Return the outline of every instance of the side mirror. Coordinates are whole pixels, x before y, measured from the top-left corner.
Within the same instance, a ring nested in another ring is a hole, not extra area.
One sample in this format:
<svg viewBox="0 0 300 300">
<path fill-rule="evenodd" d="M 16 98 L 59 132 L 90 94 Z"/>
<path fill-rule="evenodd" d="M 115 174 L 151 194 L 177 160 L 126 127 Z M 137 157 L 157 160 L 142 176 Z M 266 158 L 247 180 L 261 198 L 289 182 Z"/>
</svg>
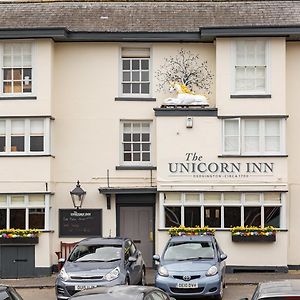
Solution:
<svg viewBox="0 0 300 300">
<path fill-rule="evenodd" d="M 137 261 L 137 258 L 133 256 L 130 256 L 128 259 L 129 262 L 132 263 Z"/>
<path fill-rule="evenodd" d="M 153 259 L 155 262 L 159 262 L 160 260 L 160 256 L 156 254 L 157 255 L 153 255 Z"/>
<path fill-rule="evenodd" d="M 226 259 L 227 257 L 227 255 L 223 253 L 220 255 L 220 260 L 222 261 Z"/>
</svg>

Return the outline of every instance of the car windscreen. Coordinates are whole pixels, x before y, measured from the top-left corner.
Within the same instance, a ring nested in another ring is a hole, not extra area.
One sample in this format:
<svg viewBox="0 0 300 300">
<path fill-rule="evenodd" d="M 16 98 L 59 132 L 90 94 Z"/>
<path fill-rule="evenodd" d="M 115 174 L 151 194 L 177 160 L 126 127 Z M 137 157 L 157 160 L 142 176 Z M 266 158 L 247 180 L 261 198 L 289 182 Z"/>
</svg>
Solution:
<svg viewBox="0 0 300 300">
<path fill-rule="evenodd" d="M 164 261 L 165 260 L 189 260 L 196 259 L 210 259 L 214 258 L 214 250 L 211 242 L 205 241 L 199 241 L 195 242 L 187 241 L 186 242 L 174 243 L 170 242 L 163 256 Z"/>
<path fill-rule="evenodd" d="M 121 245 L 77 245 L 75 249 L 72 252 L 68 260 L 72 262 L 97 261 L 107 262 L 116 261 L 121 259 L 121 255 L 122 249 Z"/>
</svg>

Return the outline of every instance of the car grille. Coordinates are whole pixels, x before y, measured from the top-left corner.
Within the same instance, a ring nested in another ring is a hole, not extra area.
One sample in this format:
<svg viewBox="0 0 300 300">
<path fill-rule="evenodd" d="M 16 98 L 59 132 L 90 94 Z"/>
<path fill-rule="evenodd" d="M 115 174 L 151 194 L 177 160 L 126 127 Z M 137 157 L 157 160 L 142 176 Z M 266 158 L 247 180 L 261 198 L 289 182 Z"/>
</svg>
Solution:
<svg viewBox="0 0 300 300">
<path fill-rule="evenodd" d="M 192 289 L 184 288 L 185 289 L 181 288 L 170 288 L 171 292 L 178 294 L 187 294 L 191 293 L 189 294 L 199 293 L 203 292 L 204 288 L 205 287 L 200 287 L 202 288 L 190 288 Z"/>
<path fill-rule="evenodd" d="M 103 278 L 103 276 L 99 276 L 101 275 L 97 276 L 71 276 L 71 279 L 74 280 L 102 280 Z"/>
<path fill-rule="evenodd" d="M 65 291 L 63 287 L 59 286 L 57 286 L 56 289 L 57 289 L 57 293 L 60 294 L 64 295 Z"/>
<path fill-rule="evenodd" d="M 185 276 L 174 275 L 172 276 L 176 279 L 184 280 L 183 277 Z M 190 279 L 191 280 L 200 278 L 202 276 L 198 275 L 192 275 Z M 189 281 L 189 280 L 185 280 L 185 281 Z"/>
</svg>

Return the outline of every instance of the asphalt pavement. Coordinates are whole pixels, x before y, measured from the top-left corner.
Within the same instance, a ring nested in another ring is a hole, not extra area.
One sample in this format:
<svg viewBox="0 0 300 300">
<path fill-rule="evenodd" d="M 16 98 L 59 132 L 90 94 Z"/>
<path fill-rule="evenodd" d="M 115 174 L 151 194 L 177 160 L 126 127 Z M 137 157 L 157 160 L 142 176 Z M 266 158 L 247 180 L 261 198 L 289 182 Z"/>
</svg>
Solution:
<svg viewBox="0 0 300 300">
<path fill-rule="evenodd" d="M 295 271 L 289 271 L 288 273 L 272 272 L 252 273 L 254 272 L 230 273 L 226 273 L 225 280 L 227 285 L 255 285 L 261 282 L 277 280 L 286 279 L 300 279 L 300 270 Z M 50 288 L 54 287 L 57 274 L 53 274 L 52 276 L 44 277 L 31 278 L 11 279 L 0 279 L 0 284 L 9 285 L 18 288 Z M 155 270 L 151 269 L 147 269 L 146 274 L 146 281 L 147 285 L 154 285 L 154 280 Z"/>
</svg>

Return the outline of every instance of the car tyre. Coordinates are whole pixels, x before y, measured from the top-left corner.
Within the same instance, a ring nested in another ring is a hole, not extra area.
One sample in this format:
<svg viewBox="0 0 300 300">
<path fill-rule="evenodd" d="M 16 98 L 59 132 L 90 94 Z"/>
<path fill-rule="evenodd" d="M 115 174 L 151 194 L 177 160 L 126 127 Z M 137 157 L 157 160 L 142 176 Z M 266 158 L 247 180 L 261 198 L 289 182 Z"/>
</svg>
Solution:
<svg viewBox="0 0 300 300">
<path fill-rule="evenodd" d="M 216 296 L 215 299 L 220 300 L 222 300 L 224 292 L 225 285 L 225 281 L 222 280 L 220 284 L 220 291 L 219 295 Z"/>
<path fill-rule="evenodd" d="M 145 268 L 143 268 L 141 274 L 141 278 L 139 284 L 140 285 L 145 286 L 146 284 L 146 279 Z"/>
</svg>

